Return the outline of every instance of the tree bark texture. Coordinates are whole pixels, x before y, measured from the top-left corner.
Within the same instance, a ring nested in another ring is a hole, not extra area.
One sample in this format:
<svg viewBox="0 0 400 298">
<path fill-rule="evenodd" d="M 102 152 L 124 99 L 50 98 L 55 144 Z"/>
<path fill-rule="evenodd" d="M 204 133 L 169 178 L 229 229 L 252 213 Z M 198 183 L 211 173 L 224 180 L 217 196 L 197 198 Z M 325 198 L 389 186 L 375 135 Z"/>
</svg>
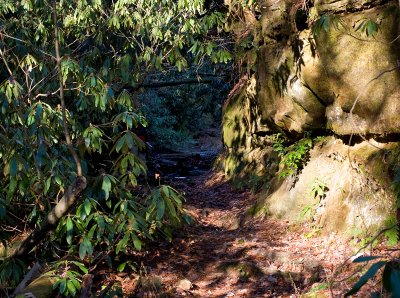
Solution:
<svg viewBox="0 0 400 298">
<path fill-rule="evenodd" d="M 24 259 L 34 247 L 43 240 L 48 232 L 54 228 L 62 216 L 66 214 L 71 206 L 75 203 L 81 193 L 86 187 L 87 183 L 85 177 L 80 176 L 70 185 L 59 202 L 51 211 L 47 216 L 45 220 L 30 234 L 24 239 L 11 256 Z"/>
</svg>

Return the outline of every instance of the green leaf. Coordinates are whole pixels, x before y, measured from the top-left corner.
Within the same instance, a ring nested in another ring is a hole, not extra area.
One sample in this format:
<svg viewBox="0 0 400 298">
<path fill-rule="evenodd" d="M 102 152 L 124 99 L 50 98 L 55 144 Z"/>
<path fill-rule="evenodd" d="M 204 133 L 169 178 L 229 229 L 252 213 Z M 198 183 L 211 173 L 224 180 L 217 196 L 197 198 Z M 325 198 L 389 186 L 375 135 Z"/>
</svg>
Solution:
<svg viewBox="0 0 400 298">
<path fill-rule="evenodd" d="M 57 279 L 55 283 L 53 285 L 53 289 L 57 289 L 55 288 L 59 287 L 60 283 L 61 283 L 62 279 Z"/>
<path fill-rule="evenodd" d="M 161 220 L 163 218 L 165 211 L 165 204 L 164 200 L 158 200 L 157 205 L 157 220 Z"/>
<path fill-rule="evenodd" d="M 68 217 L 66 222 L 66 226 L 67 230 L 66 240 L 68 244 L 72 244 L 73 230 L 73 223 L 70 217 Z"/>
<path fill-rule="evenodd" d="M 82 241 L 79 247 L 79 256 L 82 261 L 85 257 L 87 253 L 87 249 L 86 244 L 84 241 Z"/>
<path fill-rule="evenodd" d="M 172 217 L 175 218 L 177 217 L 176 211 L 174 206 L 171 200 L 169 198 L 165 200 L 168 210 Z"/>
<path fill-rule="evenodd" d="M 129 238 L 130 234 L 128 231 L 126 234 L 125 232 L 124 238 L 118 242 L 117 246 L 116 247 L 116 251 L 117 255 L 122 249 L 126 250 L 126 248 Z"/>
<path fill-rule="evenodd" d="M 88 274 L 88 269 L 83 265 L 85 264 L 75 261 L 70 262 L 72 263 L 78 267 L 79 267 L 79 268 L 84 274 Z"/>
<path fill-rule="evenodd" d="M 367 23 L 366 28 L 366 32 L 367 36 L 371 36 L 377 32 L 379 27 L 378 28 L 378 24 L 371 20 L 370 19 Z"/>
<path fill-rule="evenodd" d="M 105 195 L 105 199 L 108 200 L 109 196 L 109 193 L 111 189 L 111 181 L 107 175 L 106 174 L 103 178 L 102 187 L 103 192 L 104 190 Z"/>
<path fill-rule="evenodd" d="M 164 198 L 169 198 L 170 194 L 169 188 L 165 185 L 164 184 L 161 188 L 161 193 L 162 193 Z"/>
<path fill-rule="evenodd" d="M 124 135 L 120 137 L 116 144 L 116 145 L 115 149 L 117 153 L 119 153 L 124 145 L 125 143 L 125 136 L 127 135 Z"/>
<path fill-rule="evenodd" d="M 400 271 L 393 266 L 397 265 L 393 262 L 390 262 L 386 264 L 382 277 L 382 282 L 384 287 L 388 292 L 392 294 L 392 297 L 400 297 Z"/>
<path fill-rule="evenodd" d="M 88 255 L 92 255 L 93 253 L 93 249 L 91 241 L 86 237 L 85 236 L 84 240 L 86 243 L 85 242 L 87 253 Z"/>
<path fill-rule="evenodd" d="M 89 215 L 91 210 L 91 204 L 89 200 L 87 198 L 84 202 L 84 209 L 86 213 L 86 215 Z"/>
<path fill-rule="evenodd" d="M 400 272 L 398 269 L 394 269 L 393 267 L 393 269 L 390 276 L 391 285 L 391 289 L 392 297 L 400 297 Z"/>
<path fill-rule="evenodd" d="M 80 284 L 76 278 L 72 278 L 72 276 L 70 280 L 72 282 L 75 287 L 76 290 L 80 290 L 81 286 L 80 288 Z"/>
<path fill-rule="evenodd" d="M 36 111 L 35 116 L 36 120 L 40 120 L 42 114 L 43 108 L 42 104 L 41 103 L 38 103 L 37 107 L 36 105 Z"/>
<path fill-rule="evenodd" d="M 123 272 L 127 264 L 127 262 L 123 262 L 125 263 L 121 263 L 117 268 L 118 273 L 119 272 Z"/>
<path fill-rule="evenodd" d="M 14 157 L 12 157 L 10 161 L 10 176 L 14 177 L 15 176 L 17 175 L 18 171 L 18 163 L 16 158 Z"/>
<path fill-rule="evenodd" d="M 359 23 L 359 24 L 355 30 L 355 31 L 359 31 L 360 29 L 364 27 L 364 26 L 367 21 L 368 20 L 363 19 L 365 20 L 361 20 Z"/>
<path fill-rule="evenodd" d="M 91 87 L 95 87 L 96 85 L 96 79 L 93 75 L 91 78 Z"/>
<path fill-rule="evenodd" d="M 55 178 L 55 182 L 60 186 L 64 185 L 63 184 L 63 183 L 60 176 L 58 175 L 53 178 Z"/>
<path fill-rule="evenodd" d="M 140 239 L 136 236 L 138 235 L 132 234 L 132 237 L 135 249 L 139 251 L 140 251 L 142 247 L 142 243 Z"/>
<path fill-rule="evenodd" d="M 358 292 L 363 285 L 368 282 L 368 280 L 375 276 L 379 269 L 380 269 L 387 263 L 384 261 L 379 261 L 381 262 L 374 263 L 367 271 L 363 276 L 361 276 L 359 280 L 353 285 L 352 289 L 345 294 L 345 297 L 347 297 L 354 294 Z"/>
<path fill-rule="evenodd" d="M 353 263 L 357 263 L 366 262 L 377 259 L 382 258 L 381 256 L 360 256 L 353 260 Z"/>
<path fill-rule="evenodd" d="M 97 216 L 96 219 L 99 229 L 98 230 L 98 234 L 101 235 L 104 233 L 105 227 L 105 222 L 103 216 Z"/>
<path fill-rule="evenodd" d="M 384 269 L 382 276 L 382 283 L 385 289 L 389 292 L 391 292 L 392 291 L 391 280 L 392 267 L 390 262 L 388 263 L 387 263 Z"/>
<path fill-rule="evenodd" d="M 137 186 L 137 180 L 134 174 L 133 173 L 129 173 L 129 175 L 128 175 L 132 186 L 135 186 L 133 187 Z"/>
<path fill-rule="evenodd" d="M 179 207 L 180 206 L 182 205 L 182 199 L 181 201 L 179 194 L 178 196 L 176 192 L 172 190 L 171 192 L 171 196 Z"/>
<path fill-rule="evenodd" d="M 48 177 L 45 182 L 45 187 L 44 192 L 46 195 L 49 189 L 50 189 L 51 183 L 51 177 Z"/>
<path fill-rule="evenodd" d="M 74 297 L 76 294 L 76 290 L 75 286 L 72 281 L 67 281 L 67 287 L 69 294 L 70 294 Z"/>
<path fill-rule="evenodd" d="M 15 191 L 18 184 L 18 181 L 16 177 L 12 177 L 10 179 L 9 190 L 11 193 L 15 193 L 13 192 Z"/>
<path fill-rule="evenodd" d="M 97 224 L 93 225 L 88 234 L 88 237 L 87 235 L 88 240 L 92 240 L 94 233 L 97 227 Z"/>
<path fill-rule="evenodd" d="M 66 278 L 63 278 L 60 283 L 60 285 L 59 289 L 61 294 L 63 294 L 66 290 L 66 286 L 67 282 Z"/>
<path fill-rule="evenodd" d="M 132 133 L 128 132 L 127 132 L 125 136 L 125 142 L 129 149 L 132 149 L 134 145 L 134 141 L 132 135 Z"/>
</svg>

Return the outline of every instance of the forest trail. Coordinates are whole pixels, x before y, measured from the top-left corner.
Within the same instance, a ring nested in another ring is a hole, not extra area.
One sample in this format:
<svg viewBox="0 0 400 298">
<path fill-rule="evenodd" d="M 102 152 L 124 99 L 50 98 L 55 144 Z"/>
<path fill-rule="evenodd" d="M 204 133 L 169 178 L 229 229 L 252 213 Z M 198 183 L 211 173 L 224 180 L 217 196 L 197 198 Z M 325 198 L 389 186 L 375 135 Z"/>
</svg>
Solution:
<svg viewBox="0 0 400 298">
<path fill-rule="evenodd" d="M 285 221 L 269 219 L 254 219 L 240 226 L 240 217 L 254 203 L 255 197 L 250 191 L 241 191 L 232 187 L 224 178 L 223 174 L 210 172 L 187 182 L 180 182 L 175 187 L 186 192 L 187 201 L 185 207 L 195 223 L 184 228 L 182 234 L 169 243 L 162 242 L 152 245 L 151 250 L 141 255 L 140 259 L 146 271 L 140 282 L 133 280 L 131 275 L 118 277 L 126 294 L 130 297 L 280 297 L 297 297 L 306 292 L 314 293 L 310 297 L 328 297 L 331 293 L 326 284 L 336 267 L 342 263 L 351 253 L 347 244 L 334 234 L 321 236 L 310 226 L 294 226 Z"/>
</svg>

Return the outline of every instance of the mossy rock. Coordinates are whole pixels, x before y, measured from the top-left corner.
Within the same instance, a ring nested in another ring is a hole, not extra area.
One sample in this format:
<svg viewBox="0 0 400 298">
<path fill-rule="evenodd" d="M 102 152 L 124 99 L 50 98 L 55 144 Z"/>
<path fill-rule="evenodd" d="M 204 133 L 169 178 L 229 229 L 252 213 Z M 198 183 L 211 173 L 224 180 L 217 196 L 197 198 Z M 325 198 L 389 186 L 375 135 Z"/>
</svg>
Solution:
<svg viewBox="0 0 400 298">
<path fill-rule="evenodd" d="M 1 241 L 0 244 L 0 258 L 5 258 L 11 255 L 12 255 L 15 250 L 21 243 L 25 237 L 23 236 L 19 236 L 14 238 L 5 246 Z"/>
<path fill-rule="evenodd" d="M 235 260 L 229 260 L 231 261 L 226 261 L 221 263 L 218 267 L 218 270 L 222 271 L 228 274 L 229 275 L 237 277 L 243 279 L 256 278 L 261 276 L 264 275 L 263 271 L 256 265 L 254 263 L 245 261 Z"/>
<path fill-rule="evenodd" d="M 351 1 L 345 0 L 315 0 L 314 5 L 320 14 L 344 12 L 350 10 L 356 10 L 367 9 L 374 6 L 378 6 L 386 2 L 385 0 L 355 0 Z"/>
<path fill-rule="evenodd" d="M 53 285 L 55 284 L 55 278 L 53 277 L 48 273 L 42 275 L 38 278 L 33 281 L 15 297 L 18 298 L 23 298 L 28 297 L 24 295 L 30 293 L 34 295 L 34 297 L 39 298 L 52 298 L 56 296 L 56 290 L 53 289 Z"/>
<path fill-rule="evenodd" d="M 379 6 L 383 1 L 338 1 L 322 0 L 316 2 L 317 14 L 323 15 L 322 11 L 331 11 L 368 8 L 360 12 L 345 13 L 340 15 L 341 21 L 346 26 L 335 29 L 333 25 L 327 32 L 322 29 L 317 35 L 308 29 L 301 32 L 289 31 L 284 33 L 282 27 L 290 29 L 292 25 L 287 10 L 280 8 L 263 10 L 263 30 L 265 38 L 272 38 L 275 33 L 283 38 L 259 46 L 256 70 L 257 78 L 257 105 L 264 121 L 272 121 L 283 130 L 300 133 L 312 129 L 323 129 L 328 128 L 341 135 L 356 133 L 366 133 L 379 134 L 400 132 L 400 121 L 398 116 L 400 107 L 397 103 L 400 96 L 399 78 L 400 70 L 396 68 L 400 50 L 400 40 L 392 42 L 400 33 L 400 23 L 394 14 L 388 14 L 384 17 L 374 38 L 365 36 L 364 32 L 354 30 L 354 25 L 361 20 L 370 19 L 379 22 L 382 13 L 388 9 L 388 5 Z M 358 97 L 352 117 L 349 112 Z M 287 7 L 289 1 L 280 1 L 282 6 Z M 380 73 L 379 79 L 372 79 Z M 322 9 L 318 12 L 319 7 L 331 7 Z M 283 26 L 280 22 L 286 22 Z"/>
<path fill-rule="evenodd" d="M 254 89 L 256 81 L 254 77 L 253 77 L 248 80 L 243 82 L 243 85 L 238 87 L 237 93 L 230 97 L 225 104 L 224 111 L 224 115 L 222 121 L 222 128 L 224 144 L 229 148 L 234 148 L 245 147 L 247 144 L 247 135 L 250 128 L 249 124 L 253 115 L 246 108 L 251 100 L 251 98 L 255 93 Z"/>
<path fill-rule="evenodd" d="M 161 290 L 162 288 L 162 278 L 159 276 L 143 276 L 145 277 L 140 277 L 139 283 L 141 287 L 144 291 L 155 291 L 157 292 Z"/>
<path fill-rule="evenodd" d="M 387 219 L 392 217 L 395 211 L 396 196 L 386 182 L 382 183 L 368 173 L 361 170 L 362 164 L 367 169 L 367 162 L 373 156 L 377 156 L 374 150 L 367 150 L 367 147 L 374 147 L 366 142 L 365 149 L 366 153 L 363 159 L 356 158 L 355 152 L 359 152 L 363 146 L 359 145 L 353 147 L 345 145 L 342 141 L 334 138 L 328 138 L 325 143 L 315 147 L 310 153 L 310 159 L 304 166 L 303 170 L 296 176 L 287 177 L 277 184 L 272 184 L 270 192 L 259 195 L 265 199 L 266 207 L 273 216 L 287 219 L 294 223 L 299 223 L 312 220 L 319 226 L 324 227 L 323 232 L 341 232 L 346 233 L 354 227 L 359 227 L 369 233 L 373 233 L 385 226 Z M 315 181 L 322 181 L 325 185 L 323 196 L 316 196 L 314 191 Z M 390 181 L 390 176 L 387 170 L 380 174 L 380 180 L 385 181 Z M 305 210 L 312 212 L 312 216 L 305 216 Z M 347 158 L 350 152 L 351 161 Z"/>
<path fill-rule="evenodd" d="M 400 27 L 398 19 L 393 15 L 388 15 L 382 21 L 379 32 L 375 34 L 374 38 L 365 36 L 364 32 L 347 29 L 336 30 L 332 28 L 326 33 L 323 29 L 316 38 L 316 50 L 319 55 L 313 59 L 313 63 L 306 63 L 302 69 L 301 75 L 307 85 L 322 98 L 330 92 L 334 95 L 332 104 L 327 107 L 327 126 L 337 133 L 343 135 L 354 133 L 366 133 L 381 134 L 389 132 L 395 133 L 400 132 L 400 121 L 398 115 L 400 111 L 400 107 L 397 103 L 400 96 L 399 78 L 400 70 L 396 68 L 400 50 L 400 42 L 391 43 L 400 33 Z M 340 17 L 346 28 L 352 28 L 356 22 L 364 18 L 373 20 L 377 20 L 386 7 L 380 7 L 357 13 L 349 13 Z M 349 113 L 356 99 L 357 100 L 352 117 Z M 373 79 L 381 72 L 379 79 Z"/>
<path fill-rule="evenodd" d="M 260 137 L 282 132 L 294 141 L 299 138 L 307 131 L 321 130 L 343 136 L 352 134 L 381 135 L 400 133 L 400 83 L 400 70 L 398 64 L 400 49 L 400 40 L 393 41 L 400 33 L 400 23 L 396 14 L 389 14 L 384 17 L 374 37 L 369 37 L 363 32 L 355 30 L 354 24 L 363 19 L 379 20 L 390 5 L 397 5 L 396 1 L 366 0 L 345 1 L 327 0 L 316 0 L 307 24 L 312 23 L 329 11 L 340 18 L 347 29 L 330 27 L 326 32 L 323 28 L 318 34 L 310 28 L 299 32 L 294 30 L 290 13 L 294 1 L 267 1 L 263 7 L 260 22 L 264 43 L 257 46 L 256 72 L 242 89 L 227 104 L 223 126 L 225 143 L 229 149 L 225 164 L 227 176 L 247 181 L 253 177 L 261 177 L 260 183 L 267 185 L 260 196 L 259 204 L 247 213 L 256 214 L 267 209 L 271 215 L 297 222 L 313 220 L 315 224 L 324 226 L 324 231 L 345 231 L 352 228 L 364 227 L 372 233 L 384 225 L 386 220 L 394 215 L 396 196 L 390 186 L 396 162 L 391 148 L 380 142 L 381 151 L 368 144 L 364 143 L 349 147 L 333 137 L 324 144 L 312 150 L 310 158 L 295 175 L 282 180 L 267 175 L 276 172 L 276 166 L 267 161 L 274 154 L 263 150 L 270 145 L 259 141 Z M 319 179 L 328 185 L 322 196 L 312 195 L 312 184 Z M 306 210 L 311 210 L 312 216 L 304 216 Z"/>
</svg>

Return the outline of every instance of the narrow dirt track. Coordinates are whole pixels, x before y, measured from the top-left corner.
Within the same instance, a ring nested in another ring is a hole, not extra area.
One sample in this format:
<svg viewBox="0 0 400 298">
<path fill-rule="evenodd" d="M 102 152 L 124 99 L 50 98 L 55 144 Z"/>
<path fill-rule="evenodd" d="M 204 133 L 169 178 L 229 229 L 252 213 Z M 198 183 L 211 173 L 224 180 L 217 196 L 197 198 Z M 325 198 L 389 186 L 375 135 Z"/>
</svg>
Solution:
<svg viewBox="0 0 400 298">
<path fill-rule="evenodd" d="M 130 296 L 137 297 L 297 297 L 314 287 L 315 297 L 328 297 L 332 294 L 337 295 L 338 291 L 326 288 L 322 282 L 329 280 L 335 268 L 350 255 L 349 246 L 334 234 L 321 236 L 306 237 L 315 231 L 311 227 L 290 225 L 286 222 L 272 219 L 255 219 L 240 224 L 242 215 L 254 202 L 255 198 L 250 191 L 239 191 L 226 182 L 222 174 L 209 173 L 205 176 L 197 177 L 189 183 L 182 183 L 175 186 L 186 192 L 186 209 L 194 220 L 194 224 L 185 228 L 182 234 L 170 243 L 157 243 L 140 259 L 146 270 L 146 275 L 151 286 L 137 286 Z M 132 284 L 128 276 L 120 279 L 126 294 Z"/>
</svg>

